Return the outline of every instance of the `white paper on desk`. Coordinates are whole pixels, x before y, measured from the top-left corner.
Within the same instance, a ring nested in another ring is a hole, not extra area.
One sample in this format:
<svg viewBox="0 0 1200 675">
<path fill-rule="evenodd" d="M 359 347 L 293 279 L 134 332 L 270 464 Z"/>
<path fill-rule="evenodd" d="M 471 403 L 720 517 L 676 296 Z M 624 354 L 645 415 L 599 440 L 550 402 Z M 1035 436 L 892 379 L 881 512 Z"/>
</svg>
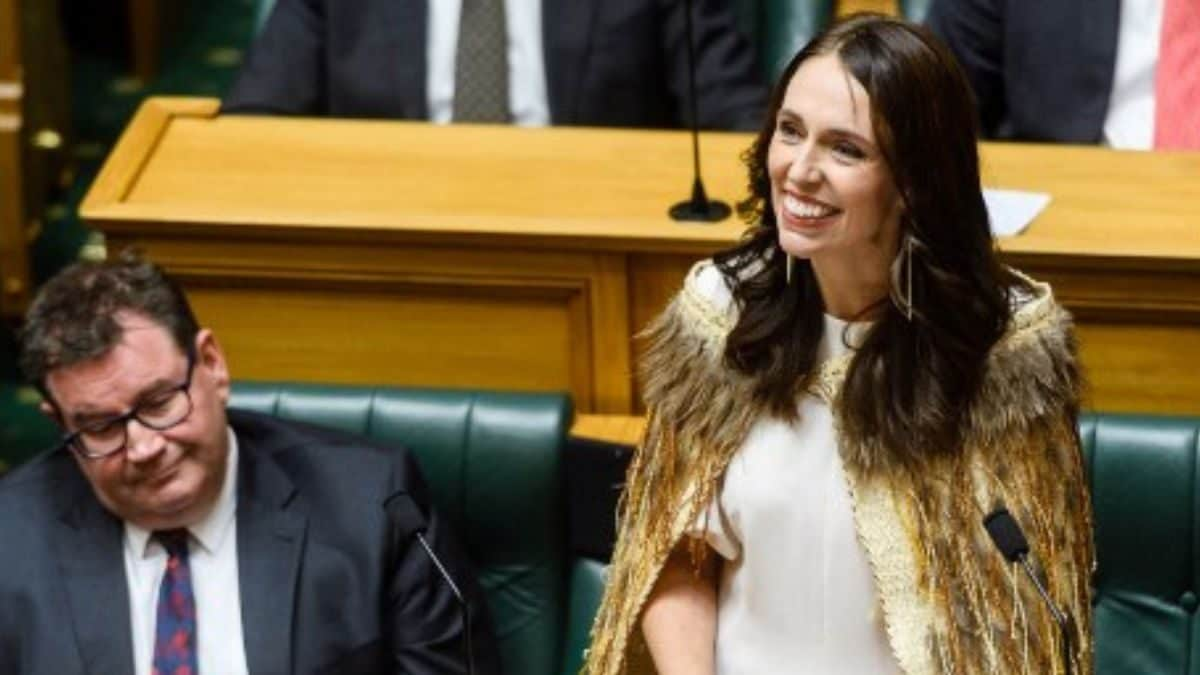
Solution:
<svg viewBox="0 0 1200 675">
<path fill-rule="evenodd" d="M 1024 231 L 1036 216 L 1042 212 L 1052 199 L 1048 193 L 1033 192 L 1014 190 L 984 188 L 983 194 L 993 233 L 996 237 L 1014 236 Z"/>
</svg>

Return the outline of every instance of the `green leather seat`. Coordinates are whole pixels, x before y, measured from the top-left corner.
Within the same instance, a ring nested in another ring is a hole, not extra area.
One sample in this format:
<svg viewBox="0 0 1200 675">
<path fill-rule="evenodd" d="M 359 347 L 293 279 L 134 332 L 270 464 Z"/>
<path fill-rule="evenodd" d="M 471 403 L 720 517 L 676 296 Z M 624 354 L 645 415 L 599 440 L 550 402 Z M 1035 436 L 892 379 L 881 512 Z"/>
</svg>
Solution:
<svg viewBox="0 0 1200 675">
<path fill-rule="evenodd" d="M 1200 672 L 1200 623 L 1196 614 L 1200 589 L 1200 463 L 1200 419 L 1107 415 L 1085 416 L 1080 425 L 1092 494 L 1095 541 L 1099 563 L 1096 577 L 1095 620 L 1096 672 L 1100 675 L 1178 675 Z"/>
<path fill-rule="evenodd" d="M 572 413 L 567 395 L 529 394 L 238 382 L 229 405 L 366 436 L 382 444 L 402 444 L 413 451 L 427 479 L 436 502 L 463 539 L 486 592 L 497 631 L 504 672 L 513 674 L 552 675 L 563 671 L 565 661 L 579 656 L 564 653 L 568 606 L 568 565 L 561 460 Z"/>
</svg>

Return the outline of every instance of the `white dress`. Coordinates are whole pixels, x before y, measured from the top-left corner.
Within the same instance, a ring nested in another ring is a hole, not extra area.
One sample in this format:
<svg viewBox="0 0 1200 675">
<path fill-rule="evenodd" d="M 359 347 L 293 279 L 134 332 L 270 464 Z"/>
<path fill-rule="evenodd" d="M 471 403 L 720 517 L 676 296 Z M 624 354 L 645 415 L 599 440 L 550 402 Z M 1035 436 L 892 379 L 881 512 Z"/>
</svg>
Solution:
<svg viewBox="0 0 1200 675">
<path fill-rule="evenodd" d="M 719 495 L 687 534 L 703 537 L 724 560 L 719 586 L 716 649 L 717 673 L 724 675 L 810 673 L 815 675 L 899 673 L 899 667 L 888 644 L 871 569 L 855 530 L 853 508 L 836 444 L 832 414 L 826 402 L 808 394 L 799 401 L 799 419 L 794 425 L 770 418 L 759 419 L 727 469 Z M 827 315 L 819 354 L 822 360 L 844 353 L 868 324 L 851 324 L 843 340 L 847 323 Z"/>
</svg>

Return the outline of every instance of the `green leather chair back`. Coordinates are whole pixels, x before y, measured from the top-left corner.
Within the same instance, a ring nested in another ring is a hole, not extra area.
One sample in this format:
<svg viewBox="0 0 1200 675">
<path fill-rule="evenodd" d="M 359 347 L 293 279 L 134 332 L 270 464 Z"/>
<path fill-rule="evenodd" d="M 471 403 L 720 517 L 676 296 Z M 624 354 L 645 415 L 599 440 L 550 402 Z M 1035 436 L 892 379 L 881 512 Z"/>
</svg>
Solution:
<svg viewBox="0 0 1200 675">
<path fill-rule="evenodd" d="M 1180 675 L 1200 672 L 1200 623 L 1196 615 L 1200 585 L 1200 484 L 1200 418 L 1175 418 L 1106 415 L 1084 417 L 1079 425 L 1089 472 L 1098 563 L 1095 606 L 1096 674 L 1101 675 Z"/>
<path fill-rule="evenodd" d="M 413 451 L 429 483 L 437 506 L 452 522 L 465 543 L 487 595 L 497 631 L 504 672 L 519 675 L 555 675 L 562 669 L 567 601 L 567 562 L 560 458 L 572 415 L 567 395 L 480 393 L 457 391 L 238 382 L 230 405 L 362 435 L 382 444 L 402 444 Z"/>
</svg>

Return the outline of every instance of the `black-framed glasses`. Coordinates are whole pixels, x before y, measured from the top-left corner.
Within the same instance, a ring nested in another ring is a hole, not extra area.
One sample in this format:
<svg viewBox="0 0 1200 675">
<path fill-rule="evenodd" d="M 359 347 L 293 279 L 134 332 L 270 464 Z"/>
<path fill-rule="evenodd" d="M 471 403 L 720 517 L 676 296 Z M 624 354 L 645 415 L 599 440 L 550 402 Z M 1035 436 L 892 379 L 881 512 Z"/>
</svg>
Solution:
<svg viewBox="0 0 1200 675">
<path fill-rule="evenodd" d="M 108 456 L 124 450 L 127 446 L 128 422 L 133 419 L 143 426 L 158 431 L 164 431 L 181 423 L 191 414 L 192 404 L 189 391 L 195 364 L 195 350 L 188 349 L 186 377 L 183 382 L 176 386 L 155 393 L 141 400 L 127 413 L 86 425 L 63 437 L 63 444 L 82 457 L 89 459 L 96 459 Z"/>
</svg>

